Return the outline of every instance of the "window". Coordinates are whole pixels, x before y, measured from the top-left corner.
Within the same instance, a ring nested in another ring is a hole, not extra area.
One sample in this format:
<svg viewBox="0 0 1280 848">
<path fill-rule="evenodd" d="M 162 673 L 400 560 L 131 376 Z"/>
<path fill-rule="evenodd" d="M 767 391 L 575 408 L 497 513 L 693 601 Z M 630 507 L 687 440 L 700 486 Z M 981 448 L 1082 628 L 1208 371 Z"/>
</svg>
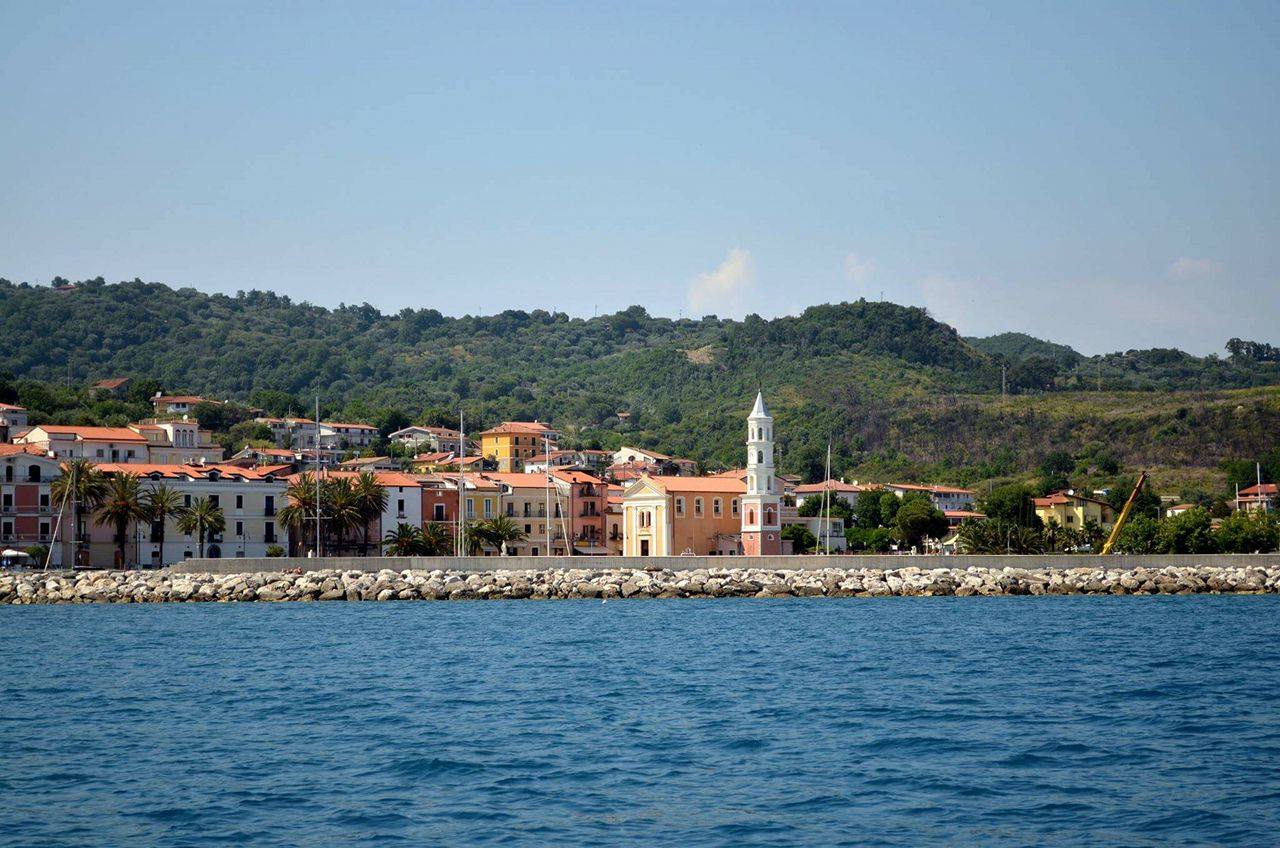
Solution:
<svg viewBox="0 0 1280 848">
<path fill-rule="evenodd" d="M 765 510 L 765 524 L 772 527 L 775 523 L 775 514 L 773 508 L 770 507 Z"/>
<path fill-rule="evenodd" d="M 98 448 L 96 451 L 96 456 L 100 458 L 105 457 L 105 450 L 102 448 Z"/>
<path fill-rule="evenodd" d="M 50 508 L 50 495 L 47 493 L 42 493 L 39 497 L 39 505 L 41 510 L 46 510 Z"/>
<path fill-rule="evenodd" d="M 274 495 L 265 495 L 264 512 L 265 516 L 273 516 L 275 511 L 274 499 Z"/>
<path fill-rule="evenodd" d="M 6 540 L 13 536 L 13 521 L 4 521 L 2 525 L 0 525 L 0 535 L 1 533 Z"/>
<path fill-rule="evenodd" d="M 678 516 L 684 516 L 685 503 L 683 497 L 675 497 L 675 514 Z"/>
<path fill-rule="evenodd" d="M 747 513 L 747 525 L 755 525 L 755 514 L 753 509 L 749 509 Z"/>
<path fill-rule="evenodd" d="M 703 513 L 703 498 L 697 496 L 694 500 L 694 515 L 697 517 L 702 517 Z"/>
<path fill-rule="evenodd" d="M 405 500 L 401 498 L 397 500 L 397 512 L 398 516 L 403 517 L 405 513 Z"/>
<path fill-rule="evenodd" d="M 41 540 L 47 539 L 50 535 L 50 524 L 46 520 L 39 523 L 39 533 Z"/>
<path fill-rule="evenodd" d="M 12 482 L 14 479 L 14 469 L 12 465 L 6 465 L 5 472 L 5 482 Z"/>
<path fill-rule="evenodd" d="M 763 450 L 757 450 L 757 464 L 763 464 L 764 460 L 763 455 Z"/>
<path fill-rule="evenodd" d="M 243 521 L 235 521 L 235 537 L 243 537 Z"/>
<path fill-rule="evenodd" d="M 434 504 L 433 513 L 433 520 L 438 521 L 445 521 L 445 505 L 441 503 Z"/>
<path fill-rule="evenodd" d="M 28 482 L 41 482 L 41 467 L 37 465 L 31 465 L 28 469 L 28 474 L 27 478 Z"/>
<path fill-rule="evenodd" d="M 184 508 L 189 508 L 192 502 L 190 494 L 184 494 L 183 499 L 184 497 Z"/>
<path fill-rule="evenodd" d="M 485 497 L 483 507 L 484 516 L 487 520 L 493 517 L 493 500 Z"/>
<path fill-rule="evenodd" d="M 474 518 L 475 512 L 475 503 L 473 499 L 467 497 L 466 502 L 466 518 L 470 519 Z"/>
<path fill-rule="evenodd" d="M 722 512 L 722 500 L 719 498 L 713 498 L 712 505 L 712 509 L 713 517 L 721 518 Z"/>
<path fill-rule="evenodd" d="M 243 509 L 243 495 L 237 494 L 235 497 L 235 509 Z"/>
<path fill-rule="evenodd" d="M 739 500 L 735 498 L 731 500 L 731 515 L 736 518 L 739 514 L 740 510 Z"/>
<path fill-rule="evenodd" d="M 135 453 L 133 449 L 128 449 L 127 452 L 127 457 L 131 459 L 135 457 Z"/>
</svg>

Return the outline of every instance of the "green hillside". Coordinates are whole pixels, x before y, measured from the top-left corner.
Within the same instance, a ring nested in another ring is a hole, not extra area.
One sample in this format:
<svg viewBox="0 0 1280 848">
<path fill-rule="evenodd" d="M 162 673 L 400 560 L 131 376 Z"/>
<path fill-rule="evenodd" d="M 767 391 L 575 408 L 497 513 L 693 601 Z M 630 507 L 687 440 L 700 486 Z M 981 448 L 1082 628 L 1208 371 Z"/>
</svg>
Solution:
<svg viewBox="0 0 1280 848">
<path fill-rule="evenodd" d="M 811 307 L 798 316 L 768 320 L 672 319 L 650 316 L 641 306 L 588 320 L 540 311 L 454 318 L 427 307 L 387 315 L 368 305 L 322 308 L 265 292 L 214 295 L 152 283 L 85 281 L 68 292 L 0 280 L 0 379 L 0 392 L 31 408 L 34 420 L 121 423 L 146 411 L 145 394 L 155 388 L 241 401 L 278 412 L 307 409 L 318 393 L 325 414 L 392 424 L 403 420 L 452 423 L 462 407 L 472 429 L 515 418 L 551 420 L 578 442 L 610 446 L 632 441 L 720 466 L 738 463 L 745 410 L 757 389 L 764 389 L 778 418 L 781 469 L 817 476 L 830 439 L 837 471 L 866 475 L 930 476 L 964 482 L 1024 472 L 1058 449 L 1078 456 L 1105 454 L 1124 464 L 1212 467 L 1222 460 L 1265 454 L 1280 426 L 1280 365 L 1243 356 L 1202 358 L 1171 350 L 1132 351 L 1091 358 L 1018 334 L 968 341 L 918 308 L 863 301 Z M 95 400 L 82 389 L 95 379 L 119 376 L 136 379 L 134 403 Z M 1000 397 L 1001 364 L 1009 365 L 1010 397 Z"/>
</svg>

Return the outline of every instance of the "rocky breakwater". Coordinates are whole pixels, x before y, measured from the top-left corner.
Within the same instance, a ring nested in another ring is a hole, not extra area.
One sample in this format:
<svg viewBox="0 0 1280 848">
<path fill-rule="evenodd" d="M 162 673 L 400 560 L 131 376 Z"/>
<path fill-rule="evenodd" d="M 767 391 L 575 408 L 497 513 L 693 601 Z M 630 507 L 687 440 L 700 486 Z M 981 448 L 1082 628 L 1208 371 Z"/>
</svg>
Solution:
<svg viewBox="0 0 1280 848">
<path fill-rule="evenodd" d="M 297 573 L 192 574 L 151 571 L 32 572 L 0 574 L 0 604 L 394 600 L 595 599 L 822 596 L 837 597 L 1114 594 L 1280 593 L 1280 566 L 1122 568 L 1093 566 L 1066 569 L 996 568 L 932 568 L 773 570 L 746 567 L 681 571 L 662 569 L 552 569 L 469 573 L 439 570 L 371 571 L 320 570 Z"/>
</svg>

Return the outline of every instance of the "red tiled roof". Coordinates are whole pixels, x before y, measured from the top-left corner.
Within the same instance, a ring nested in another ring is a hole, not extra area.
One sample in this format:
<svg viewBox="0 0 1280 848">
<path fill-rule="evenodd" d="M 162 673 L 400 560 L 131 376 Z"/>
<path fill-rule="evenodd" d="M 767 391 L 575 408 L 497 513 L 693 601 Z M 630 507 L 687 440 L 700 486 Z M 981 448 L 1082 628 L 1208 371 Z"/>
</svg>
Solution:
<svg viewBox="0 0 1280 848">
<path fill-rule="evenodd" d="M 575 484 L 601 484 L 605 481 L 585 472 L 553 469 L 551 473 L 556 477 Z"/>
<path fill-rule="evenodd" d="M 202 402 L 219 403 L 221 402 L 213 400 L 200 396 L 192 396 L 176 395 L 174 396 L 167 396 L 153 397 L 152 400 L 153 405 L 160 404 L 165 404 L 182 403 L 193 404 Z"/>
<path fill-rule="evenodd" d="M 521 434 L 536 434 L 556 432 L 554 429 L 540 422 L 514 422 L 508 421 L 488 430 L 483 431 L 480 435 Z"/>
<path fill-rule="evenodd" d="M 103 463 L 96 466 L 103 473 L 129 474 L 136 476 L 145 476 L 158 475 L 169 478 L 189 477 L 194 478 L 207 478 L 210 471 L 217 471 L 221 476 L 242 478 L 248 480 L 261 480 L 273 472 L 261 468 L 253 469 L 227 464 L 207 464 L 203 465 L 179 464 L 126 463 Z"/>
<path fill-rule="evenodd" d="M 21 411 L 23 412 L 28 411 L 23 407 L 6 403 L 0 403 L 0 410 L 17 411 Z"/>
<path fill-rule="evenodd" d="M 85 440 L 146 443 L 146 438 L 128 428 L 80 426 L 46 425 L 39 425 L 35 429 L 39 429 L 51 435 L 72 435 L 81 440 Z"/>
<path fill-rule="evenodd" d="M 746 487 L 744 482 L 733 477 L 717 476 L 706 477 L 672 476 L 657 475 L 646 477 L 664 490 L 670 492 L 720 492 L 732 494 L 745 493 Z"/>
<path fill-rule="evenodd" d="M 1275 496 L 1278 492 L 1278 486 L 1274 483 L 1262 483 L 1238 490 L 1241 497 L 1247 497 L 1251 496 L 1258 497 Z"/>
<path fill-rule="evenodd" d="M 324 422 L 322 422 L 322 426 L 327 426 L 333 428 L 363 429 L 370 430 L 378 430 L 376 426 L 363 423 Z"/>
<path fill-rule="evenodd" d="M 116 389 L 122 386 L 129 381 L 129 378 L 110 378 L 97 381 L 90 388 L 112 389 Z"/>
<path fill-rule="evenodd" d="M 0 456 L 9 456 L 21 454 L 27 454 L 33 456 L 52 459 L 45 452 L 31 445 L 19 444 L 0 443 Z"/>
<path fill-rule="evenodd" d="M 875 491 L 883 488 L 878 484 L 852 484 L 837 480 L 830 480 L 825 483 L 821 482 L 796 486 L 795 493 L 799 495 L 808 494 L 820 494 L 825 491 L 838 492 L 859 493 L 865 491 Z"/>
<path fill-rule="evenodd" d="M 940 485 L 928 485 L 897 483 L 886 484 L 891 487 L 913 491 L 923 491 L 937 494 L 952 493 L 974 495 L 973 491 L 965 488 L 944 486 Z"/>
</svg>

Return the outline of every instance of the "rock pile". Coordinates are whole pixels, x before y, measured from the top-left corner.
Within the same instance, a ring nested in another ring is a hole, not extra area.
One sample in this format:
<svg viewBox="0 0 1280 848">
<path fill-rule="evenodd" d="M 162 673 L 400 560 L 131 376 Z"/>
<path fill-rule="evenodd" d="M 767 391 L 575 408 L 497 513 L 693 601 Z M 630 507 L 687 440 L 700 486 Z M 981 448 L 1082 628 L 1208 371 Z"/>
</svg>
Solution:
<svg viewBox="0 0 1280 848">
<path fill-rule="evenodd" d="M 372 571 L 317 570 L 300 573 L 188 574 L 163 571 L 14 573 L 0 574 L 0 604 L 394 600 L 547 599 L 597 598 L 608 599 L 706 597 L 1009 595 L 1253 593 L 1280 593 L 1280 566 L 1125 568 L 1105 568 L 1095 565 L 1068 569 L 988 568 L 935 568 L 771 570 L 750 567 L 680 571 L 665 569 L 556 569 L 512 571 L 498 569 L 481 573 L 436 570 Z"/>
</svg>

